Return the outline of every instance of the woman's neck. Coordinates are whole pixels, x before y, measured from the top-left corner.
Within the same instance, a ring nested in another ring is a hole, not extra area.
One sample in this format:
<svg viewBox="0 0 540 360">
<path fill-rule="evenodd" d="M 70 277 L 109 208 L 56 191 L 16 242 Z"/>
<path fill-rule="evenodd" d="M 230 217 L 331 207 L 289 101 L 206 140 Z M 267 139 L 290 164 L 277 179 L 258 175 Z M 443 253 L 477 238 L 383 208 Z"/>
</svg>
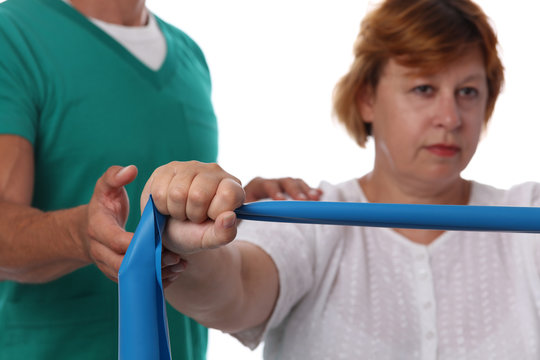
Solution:
<svg viewBox="0 0 540 360">
<path fill-rule="evenodd" d="M 444 182 L 428 182 L 416 180 L 408 180 L 398 179 L 381 175 L 371 172 L 359 179 L 360 186 L 361 186 L 365 195 L 370 202 L 387 203 L 433 204 L 444 204 L 465 205 L 469 203 L 471 183 L 459 177 L 455 179 Z"/>
<path fill-rule="evenodd" d="M 400 180 L 393 178 L 387 178 L 383 176 L 377 176 L 372 172 L 359 179 L 360 185 L 368 201 L 379 203 L 398 203 L 421 204 L 441 204 L 464 205 L 468 204 L 471 191 L 471 183 L 459 177 L 453 181 L 449 181 L 445 184 L 433 184 L 425 182 Z M 398 229 L 392 229 L 411 241 L 415 243 L 427 246 L 431 244 L 445 232 L 440 230 Z"/>
</svg>

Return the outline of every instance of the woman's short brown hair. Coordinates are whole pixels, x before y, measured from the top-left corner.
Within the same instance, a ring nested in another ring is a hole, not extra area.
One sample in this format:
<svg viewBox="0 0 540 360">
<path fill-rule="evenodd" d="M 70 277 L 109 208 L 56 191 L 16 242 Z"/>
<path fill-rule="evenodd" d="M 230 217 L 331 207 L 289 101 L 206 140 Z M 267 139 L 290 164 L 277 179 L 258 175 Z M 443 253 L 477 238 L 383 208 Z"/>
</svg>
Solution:
<svg viewBox="0 0 540 360">
<path fill-rule="evenodd" d="M 359 99 L 364 91 L 376 89 L 382 70 L 390 58 L 395 59 L 400 65 L 423 68 L 427 71 L 435 70 L 455 60 L 472 45 L 479 46 L 482 52 L 487 76 L 488 94 L 485 123 L 489 120 L 504 80 L 503 67 L 497 51 L 497 37 L 486 16 L 479 6 L 468 0 L 386 0 L 366 16 L 362 22 L 360 31 L 354 45 L 354 60 L 348 72 L 336 85 L 333 96 L 334 112 L 338 119 L 360 146 L 364 147 L 371 130 L 370 124 L 364 122 L 358 108 Z"/>
</svg>

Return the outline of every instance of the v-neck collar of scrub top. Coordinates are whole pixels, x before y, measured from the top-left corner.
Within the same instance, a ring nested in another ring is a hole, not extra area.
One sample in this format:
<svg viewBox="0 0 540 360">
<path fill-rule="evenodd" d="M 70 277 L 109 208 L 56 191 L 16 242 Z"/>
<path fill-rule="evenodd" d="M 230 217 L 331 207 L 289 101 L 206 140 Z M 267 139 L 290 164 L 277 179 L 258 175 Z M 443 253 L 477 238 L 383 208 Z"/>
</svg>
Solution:
<svg viewBox="0 0 540 360">
<path fill-rule="evenodd" d="M 49 6 L 53 8 L 85 29 L 93 36 L 101 41 L 120 56 L 128 65 L 133 67 L 143 77 L 153 84 L 157 89 L 161 88 L 169 81 L 174 70 L 172 55 L 174 51 L 174 44 L 170 34 L 164 30 L 161 19 L 154 15 L 156 19 L 157 23 L 165 38 L 166 46 L 166 55 L 162 65 L 158 70 L 153 70 L 143 63 L 121 44 L 70 5 L 61 0 L 42 0 Z"/>
</svg>

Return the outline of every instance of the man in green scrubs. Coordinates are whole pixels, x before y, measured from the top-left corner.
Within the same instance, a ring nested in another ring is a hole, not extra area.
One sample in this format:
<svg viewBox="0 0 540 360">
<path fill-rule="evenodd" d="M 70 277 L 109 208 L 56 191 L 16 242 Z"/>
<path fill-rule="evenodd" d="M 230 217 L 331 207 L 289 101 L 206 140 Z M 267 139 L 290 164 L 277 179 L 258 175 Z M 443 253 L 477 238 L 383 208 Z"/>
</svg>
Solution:
<svg viewBox="0 0 540 360">
<path fill-rule="evenodd" d="M 145 182 L 156 167 L 174 160 L 217 161 L 217 121 L 211 103 L 211 82 L 204 56 L 200 49 L 186 34 L 149 13 L 143 0 L 72 0 L 9 0 L 0 4 L 0 360 L 29 359 L 115 359 L 117 355 L 118 301 L 116 275 L 140 215 L 138 198 Z M 207 330 L 169 307 L 168 315 L 172 352 L 174 359 L 204 359 L 206 350 Z M 150 43 L 162 41 L 157 50 L 136 45 L 141 38 L 122 31 L 148 30 Z"/>
</svg>

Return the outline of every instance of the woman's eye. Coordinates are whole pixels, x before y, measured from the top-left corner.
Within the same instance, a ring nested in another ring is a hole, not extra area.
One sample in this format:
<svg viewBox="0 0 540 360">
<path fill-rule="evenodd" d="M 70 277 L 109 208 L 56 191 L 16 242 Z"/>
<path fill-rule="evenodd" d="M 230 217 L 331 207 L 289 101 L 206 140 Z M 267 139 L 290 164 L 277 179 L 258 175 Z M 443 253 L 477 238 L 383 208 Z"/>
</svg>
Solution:
<svg viewBox="0 0 540 360">
<path fill-rule="evenodd" d="M 465 87 L 461 89 L 460 88 L 458 92 L 460 96 L 467 98 L 471 98 L 479 96 L 478 95 L 478 91 L 476 88 L 470 87 Z"/>
<path fill-rule="evenodd" d="M 434 88 L 432 86 L 428 85 L 421 85 L 413 88 L 413 92 L 423 95 L 429 95 L 433 93 L 434 92 Z"/>
</svg>

